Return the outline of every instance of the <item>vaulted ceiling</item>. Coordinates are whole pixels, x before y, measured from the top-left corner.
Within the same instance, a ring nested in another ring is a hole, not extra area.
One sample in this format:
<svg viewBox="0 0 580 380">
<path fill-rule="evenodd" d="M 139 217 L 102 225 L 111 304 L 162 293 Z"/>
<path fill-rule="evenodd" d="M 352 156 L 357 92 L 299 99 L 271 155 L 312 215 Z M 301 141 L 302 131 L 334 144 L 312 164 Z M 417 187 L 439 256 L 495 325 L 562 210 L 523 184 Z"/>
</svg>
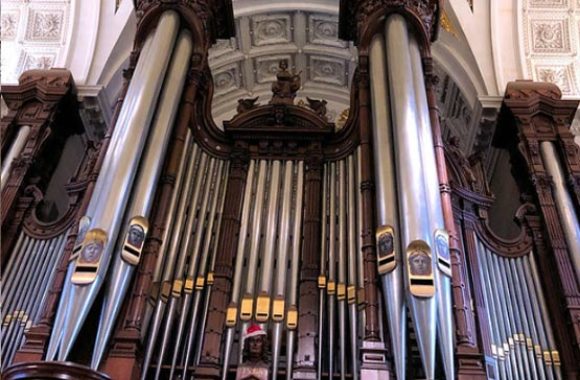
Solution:
<svg viewBox="0 0 580 380">
<path fill-rule="evenodd" d="M 468 113 L 478 112 L 490 98 L 500 98 L 508 81 L 525 78 L 556 83 L 567 97 L 580 98 L 580 0 L 447 0 L 439 40 L 433 46 L 433 54 L 444 83 L 451 83 L 457 91 L 440 89 L 447 99 L 452 91 L 463 102 Z M 356 64 L 356 47 L 337 39 L 338 0 L 282 1 L 252 0 L 233 0 L 236 23 L 236 38 L 220 41 L 211 49 L 210 65 L 214 74 L 215 92 L 212 112 L 218 124 L 233 115 L 238 98 L 259 96 L 265 102 L 279 60 L 286 59 L 294 70 L 301 73 L 303 86 L 298 96 L 327 99 L 330 121 L 338 121 L 349 102 L 349 86 Z M 81 0 L 2 0 L 1 14 L 2 64 L 2 83 L 15 83 L 21 71 L 33 68 L 66 67 L 71 70 L 79 87 L 99 93 L 111 104 L 120 86 L 122 69 L 127 63 L 135 30 L 135 18 L 132 0 L 85 1 Z M 455 132 L 469 135 L 467 139 L 473 141 L 473 130 Z M 459 126 L 466 128 L 464 121 L 455 123 Z"/>
</svg>

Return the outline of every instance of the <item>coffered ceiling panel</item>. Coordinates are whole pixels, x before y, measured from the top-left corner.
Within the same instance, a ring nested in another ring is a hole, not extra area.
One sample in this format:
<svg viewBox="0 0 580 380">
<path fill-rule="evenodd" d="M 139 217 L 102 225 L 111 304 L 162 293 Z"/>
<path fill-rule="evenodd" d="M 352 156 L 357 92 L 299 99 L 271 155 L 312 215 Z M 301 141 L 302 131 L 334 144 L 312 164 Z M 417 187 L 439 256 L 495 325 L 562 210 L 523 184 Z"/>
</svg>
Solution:
<svg viewBox="0 0 580 380">
<path fill-rule="evenodd" d="M 298 93 L 299 100 L 304 101 L 305 97 L 322 98 L 328 101 L 327 107 L 329 120 L 334 121 L 349 106 L 350 96 L 349 86 L 356 64 L 356 50 L 351 44 L 338 40 L 338 1 L 333 12 L 301 10 L 291 5 L 286 10 L 272 11 L 240 12 L 239 7 L 243 2 L 234 2 L 234 13 L 243 15 L 236 17 L 236 38 L 218 42 L 210 51 L 209 62 L 214 76 L 215 90 L 212 108 L 214 118 L 220 127 L 222 121 L 231 118 L 236 112 L 237 100 L 241 97 L 260 97 L 259 102 L 265 103 L 271 98 L 271 85 L 274 80 L 280 61 L 286 60 L 290 70 L 300 74 L 302 81 L 302 86 Z M 239 76 L 238 80 L 223 77 L 226 73 Z M 238 67 L 237 71 L 230 69 L 234 63 Z M 238 88 L 229 83 L 241 84 Z"/>
</svg>

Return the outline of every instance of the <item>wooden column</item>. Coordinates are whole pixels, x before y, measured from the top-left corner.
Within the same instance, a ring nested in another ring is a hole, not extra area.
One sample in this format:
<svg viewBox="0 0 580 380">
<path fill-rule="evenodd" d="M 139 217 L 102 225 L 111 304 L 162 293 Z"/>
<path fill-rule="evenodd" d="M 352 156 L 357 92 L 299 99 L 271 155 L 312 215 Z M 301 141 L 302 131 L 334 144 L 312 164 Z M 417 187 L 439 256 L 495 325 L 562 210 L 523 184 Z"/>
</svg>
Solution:
<svg viewBox="0 0 580 380">
<path fill-rule="evenodd" d="M 433 61 L 430 56 L 422 59 L 426 81 L 426 89 L 436 160 L 445 228 L 449 234 L 449 242 L 452 271 L 451 285 L 452 284 L 453 312 L 456 334 L 455 338 L 456 344 L 456 371 L 459 379 L 486 379 L 485 361 L 482 349 L 478 346 L 474 311 L 470 308 L 473 301 L 471 294 L 470 284 L 467 275 L 466 260 L 465 255 L 461 248 L 461 242 L 455 225 L 449 181 L 445 157 L 445 150 L 442 138 L 440 122 L 440 111 L 437 105 L 437 98 L 435 87 L 437 79 L 433 70 Z"/>
<path fill-rule="evenodd" d="M 321 233 L 321 208 L 322 186 L 322 152 L 320 143 L 313 143 L 306 156 L 305 167 L 303 237 L 302 253 L 299 280 L 297 344 L 297 352 L 295 359 L 293 379 L 316 379 L 317 362 L 322 359 L 317 357 L 316 345 L 325 343 L 318 341 L 319 303 L 319 292 L 317 281 L 320 271 Z"/>
</svg>

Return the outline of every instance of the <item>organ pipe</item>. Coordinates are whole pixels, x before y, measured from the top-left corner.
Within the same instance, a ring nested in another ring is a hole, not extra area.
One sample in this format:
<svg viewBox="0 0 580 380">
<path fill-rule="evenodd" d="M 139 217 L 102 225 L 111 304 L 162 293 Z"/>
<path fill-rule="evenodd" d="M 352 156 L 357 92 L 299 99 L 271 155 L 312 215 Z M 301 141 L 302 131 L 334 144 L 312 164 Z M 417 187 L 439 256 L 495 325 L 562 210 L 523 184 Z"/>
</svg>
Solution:
<svg viewBox="0 0 580 380">
<path fill-rule="evenodd" d="M 435 287 L 433 275 L 434 270 L 429 219 L 424 208 L 427 199 L 423 178 L 425 170 L 420 159 L 422 148 L 419 143 L 416 96 L 412 85 L 413 81 L 411 66 L 411 58 L 408 50 L 409 39 L 406 21 L 402 16 L 396 14 L 389 16 L 385 24 L 386 48 L 386 58 L 388 62 L 388 77 L 394 125 L 393 129 L 396 158 L 397 187 L 400 211 L 401 244 L 405 249 L 405 258 L 407 281 L 409 291 L 407 297 L 417 337 L 417 343 L 427 378 L 434 378 L 435 352 L 435 333 L 436 311 Z"/>
<path fill-rule="evenodd" d="M 59 360 L 66 360 L 103 281 L 129 196 L 130 191 L 104 191 L 104 187 L 118 189 L 131 189 L 139 161 L 146 139 L 158 96 L 161 88 L 179 26 L 179 15 L 173 11 L 166 11 L 161 17 L 151 43 L 151 48 L 146 51 L 152 56 L 141 55 L 128 90 L 128 102 L 123 104 L 112 136 L 108 154 L 105 158 L 95 187 L 95 191 L 87 209 L 87 215 L 91 216 L 91 227 L 83 245 L 83 252 L 73 264 L 76 268 L 69 284 L 68 301 L 64 310 L 59 307 L 58 314 L 67 313 L 67 318 L 63 326 L 60 350 L 58 356 Z"/>
<path fill-rule="evenodd" d="M 544 141 L 540 143 L 541 155 L 547 170 L 553 180 L 553 188 L 556 207 L 562 224 L 564 235 L 571 258 L 574 264 L 577 281 L 580 282 L 580 226 L 570 194 L 567 189 L 566 181 L 560 160 L 556 154 L 553 141 Z"/>
<path fill-rule="evenodd" d="M 377 225 L 382 228 L 377 233 L 377 256 L 379 261 L 378 266 L 385 299 L 384 303 L 388 321 L 391 328 L 391 343 L 397 378 L 405 380 L 406 324 L 407 320 L 404 291 L 403 272 L 400 241 L 401 237 L 398 222 L 398 214 L 392 130 L 390 108 L 384 39 L 382 34 L 374 35 L 371 43 L 369 60 L 370 68 L 373 128 L 376 198 L 376 210 Z M 382 249 L 381 244 L 386 245 Z"/>
<path fill-rule="evenodd" d="M 117 246 L 121 250 L 114 258 L 112 273 L 106 290 L 91 365 L 92 369 L 97 369 L 105 352 L 106 344 L 110 337 L 123 300 L 130 284 L 130 280 L 135 268 L 139 263 L 147 232 L 149 215 L 152 205 L 163 162 L 177 111 L 178 102 L 174 101 L 175 97 L 180 98 L 182 93 L 193 44 L 189 32 L 183 31 L 178 38 L 174 54 L 164 84 L 160 99 L 160 103 L 151 128 L 152 132 L 148 139 L 131 201 L 125 219 L 125 226 L 122 234 L 120 234 Z M 134 238 L 141 239 L 134 242 Z"/>
<path fill-rule="evenodd" d="M 19 157 L 27 141 L 30 130 L 30 126 L 24 125 L 19 127 L 16 137 L 11 145 L 7 154 L 5 158 L 3 159 L 0 180 L 0 191 L 3 190 L 8 180 L 10 173 L 12 164 L 15 159 Z"/>
</svg>

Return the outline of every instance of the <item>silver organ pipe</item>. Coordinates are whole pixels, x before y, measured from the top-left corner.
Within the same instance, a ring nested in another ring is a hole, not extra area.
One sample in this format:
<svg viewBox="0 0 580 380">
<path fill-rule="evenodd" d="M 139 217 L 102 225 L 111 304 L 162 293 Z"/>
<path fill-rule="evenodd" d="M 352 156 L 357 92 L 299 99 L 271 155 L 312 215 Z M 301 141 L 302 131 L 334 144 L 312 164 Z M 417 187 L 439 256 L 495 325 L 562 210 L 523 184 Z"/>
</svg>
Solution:
<svg viewBox="0 0 580 380">
<path fill-rule="evenodd" d="M 362 217 L 363 217 L 362 212 L 363 208 L 360 188 L 362 175 L 362 169 L 361 150 L 359 146 L 356 151 L 356 176 L 355 189 L 352 190 L 355 194 L 355 201 L 357 213 L 357 230 L 354 232 L 358 235 L 356 237 L 357 247 L 356 251 L 357 269 L 357 290 L 360 292 L 364 292 L 364 267 L 362 251 L 362 246 L 363 246 L 361 229 L 363 224 Z M 357 299 L 359 311 L 359 327 L 360 331 L 364 331 L 365 319 L 366 321 L 362 296 L 359 298 L 360 293 L 357 294 Z"/>
<path fill-rule="evenodd" d="M 405 379 L 406 333 L 406 324 L 407 320 L 404 291 L 401 239 L 398 217 L 396 186 L 396 179 L 394 165 L 394 148 L 392 132 L 384 39 L 381 34 L 375 36 L 371 42 L 369 62 L 370 66 L 371 89 L 373 120 L 373 139 L 375 146 L 373 150 L 375 167 L 376 203 L 376 210 L 377 224 L 381 229 L 377 233 L 377 248 L 378 265 L 383 291 L 385 308 L 391 332 L 390 336 L 395 365 L 395 370 L 399 379 Z M 382 249 L 380 244 L 385 244 L 391 249 Z"/>
<path fill-rule="evenodd" d="M 182 379 L 186 378 L 191 355 L 191 351 L 198 324 L 199 313 L 202 291 L 207 285 L 207 264 L 210 254 L 212 253 L 211 244 L 216 244 L 214 225 L 220 223 L 219 215 L 221 214 L 221 207 L 218 211 L 218 204 L 223 205 L 222 199 L 225 194 L 225 186 L 222 184 L 224 180 L 224 160 L 218 163 L 217 175 L 211 196 L 211 206 L 209 211 L 205 238 L 203 247 L 201 251 L 201 255 L 197 277 L 195 277 L 194 291 L 191 318 L 191 323 L 189 329 L 183 364 Z M 219 219 L 217 223 L 215 223 L 216 219 Z"/>
<path fill-rule="evenodd" d="M 533 253 L 532 255 L 524 257 L 529 260 L 529 267 L 525 265 L 524 268 L 530 271 L 531 275 L 527 273 L 526 277 L 531 279 L 535 287 L 535 289 L 539 303 L 547 339 L 548 349 L 543 351 L 543 358 L 547 367 L 551 367 L 554 372 L 555 378 L 559 380 L 563 378 L 561 371 L 558 350 L 557 352 L 553 331 L 549 319 L 549 314 L 541 284 L 539 282 L 539 274 Z"/>
<path fill-rule="evenodd" d="M 545 166 L 548 172 L 553 178 L 554 200 L 555 198 L 556 208 L 561 219 L 564 234 L 574 267 L 577 280 L 580 283 L 580 228 L 578 216 L 575 211 L 575 208 L 572 202 L 571 195 L 567 189 L 566 179 L 562 169 L 562 165 L 559 158 L 556 153 L 553 142 L 549 141 L 544 141 L 540 143 L 541 155 Z"/>
<path fill-rule="evenodd" d="M 12 143 L 6 156 L 2 161 L 2 166 L 0 178 L 0 192 L 3 190 L 8 180 L 10 174 L 12 163 L 21 153 L 27 141 L 28 136 L 30 132 L 30 126 L 24 125 L 19 127 L 16 137 Z"/>
<path fill-rule="evenodd" d="M 196 213 L 197 207 L 201 194 L 207 194 L 206 186 L 209 187 L 209 179 L 211 175 L 208 170 L 208 155 L 202 151 L 199 167 L 196 173 L 195 182 L 191 202 L 188 206 L 188 219 L 185 228 L 185 233 L 181 242 L 181 247 L 178 253 L 173 273 L 173 281 L 168 301 L 168 310 L 166 313 L 165 323 L 162 328 L 163 332 L 155 375 L 156 380 L 160 376 L 161 368 L 167 349 L 175 317 L 176 309 L 181 302 L 185 283 L 183 276 L 188 256 L 192 249 L 193 239 L 196 223 Z"/>
<path fill-rule="evenodd" d="M 344 159 L 339 162 L 338 169 L 338 175 L 339 179 L 338 192 L 339 205 L 338 210 L 338 276 L 337 291 L 339 331 L 339 337 L 340 343 L 339 347 L 340 375 L 341 380 L 344 380 L 346 375 L 346 292 L 346 284 L 347 280 L 346 267 L 346 251 L 347 247 L 346 234 L 347 225 L 346 224 L 346 202 L 347 198 L 346 193 L 346 164 Z"/>
<path fill-rule="evenodd" d="M 482 279 L 482 291 L 490 325 L 492 354 L 498 359 L 498 379 L 555 379 L 560 378 L 552 363 L 553 353 L 558 356 L 552 341 L 547 337 L 551 335 L 551 327 L 545 311 L 545 300 L 538 285 L 534 265 L 534 252 L 522 257 L 512 258 L 499 256 L 478 240 L 477 245 L 480 278 Z"/>
<path fill-rule="evenodd" d="M 156 187 L 161 173 L 162 165 L 177 111 L 178 102 L 174 101 L 175 97 L 180 98 L 183 88 L 193 44 L 189 32 L 183 30 L 180 34 L 176 43 L 175 52 L 170 65 L 160 98 L 158 109 L 151 127 L 152 131 L 147 143 L 133 193 L 125 219 L 123 233 L 119 235 L 117 246 L 118 253 L 114 257 L 112 273 L 109 279 L 105 294 L 95 346 L 91 363 L 92 368 L 97 369 L 105 352 L 107 342 L 112 332 L 115 321 L 128 288 L 134 270 L 139 263 L 149 226 L 149 215 L 153 202 Z"/>
<path fill-rule="evenodd" d="M 285 299 L 286 279 L 288 264 L 288 251 L 289 247 L 288 242 L 291 236 L 291 232 L 292 190 L 292 182 L 294 167 L 292 161 L 286 161 L 284 166 L 283 185 L 283 191 L 278 242 L 276 251 L 278 255 L 276 273 L 274 277 L 275 283 L 273 297 L 272 318 L 273 322 L 272 335 L 272 378 L 276 380 L 278 372 L 278 363 L 280 355 L 281 337 L 283 325 L 282 322 L 284 318 L 286 307 Z M 265 264 L 264 270 L 267 268 Z"/>
<path fill-rule="evenodd" d="M 67 313 L 60 341 L 59 361 L 66 359 L 103 282 L 114 246 L 130 192 L 126 190 L 132 187 L 155 107 L 169 62 L 179 26 L 179 15 L 172 11 L 166 11 L 161 17 L 148 52 L 151 56 L 141 55 L 129 88 L 135 88 L 127 93 L 135 92 L 122 107 L 111 140 L 111 144 L 95 186 L 95 191 L 87 209 L 87 215 L 91 217 L 90 229 L 86 236 L 81 253 L 73 263 L 75 269 L 70 282 L 64 285 L 70 287 L 64 310 L 59 307 L 58 314 Z M 104 191 L 105 187 L 116 189 L 123 189 L 123 191 Z M 54 331 L 57 337 L 61 332 Z"/>
<path fill-rule="evenodd" d="M 8 263 L 5 270 L 5 275 L 2 282 L 2 320 L 1 336 L 2 356 L 2 369 L 10 365 L 16 352 L 24 341 L 24 333 L 39 319 L 42 305 L 50 286 L 50 281 L 62 256 L 67 239 L 68 231 L 50 239 L 38 239 L 28 236 L 25 231 L 21 232 L 13 249 Z"/>
<path fill-rule="evenodd" d="M 146 343 L 143 364 L 143 368 L 148 368 L 150 364 L 165 310 L 171 291 L 173 280 L 173 274 L 176 258 L 178 254 L 187 216 L 186 211 L 192 197 L 194 178 L 201 154 L 200 150 L 197 144 L 193 144 L 192 150 L 186 147 L 184 154 L 191 151 L 191 155 L 187 154 L 190 159 L 188 163 L 183 182 L 183 189 L 180 195 L 177 210 L 177 214 L 174 221 L 173 233 L 168 245 L 164 245 L 162 250 L 159 254 L 167 257 L 162 272 L 159 291 L 148 332 L 149 339 Z M 145 369 L 142 373 L 142 379 L 145 379 L 147 372 Z"/>
<path fill-rule="evenodd" d="M 185 331 L 187 317 L 192 300 L 192 294 L 195 287 L 195 280 L 201 253 L 200 251 L 202 240 L 204 237 L 204 228 L 208 206 L 210 202 L 210 195 L 216 191 L 215 186 L 220 173 L 215 169 L 216 159 L 211 158 L 209 164 L 201 199 L 199 205 L 195 204 L 191 205 L 190 212 L 193 215 L 198 215 L 195 230 L 191 230 L 194 238 L 191 248 L 186 248 L 186 252 L 184 256 L 188 255 L 189 262 L 187 266 L 187 271 L 185 274 L 185 267 L 175 274 L 175 278 L 179 278 L 183 283 L 183 294 L 177 327 L 177 332 L 172 340 L 176 347 L 172 358 L 169 378 L 173 378 L 176 364 Z M 210 236 L 205 236 L 206 241 L 210 240 Z M 209 215 L 209 219 L 213 218 L 213 215 Z"/>
<path fill-rule="evenodd" d="M 335 358 L 334 351 L 335 338 L 334 334 L 335 330 L 336 282 L 336 261 L 335 257 L 336 247 L 336 172 L 336 163 L 332 161 L 329 165 L 330 169 L 329 196 L 329 214 L 330 220 L 329 224 L 328 249 L 328 275 L 327 290 L 328 312 L 327 316 L 328 320 L 328 344 L 327 348 L 328 370 L 328 375 L 331 379 L 334 375 L 334 362 Z"/>
<path fill-rule="evenodd" d="M 348 201 L 348 225 L 346 226 L 348 233 L 348 273 L 347 300 L 349 312 L 350 350 L 351 351 L 352 375 L 354 380 L 358 380 L 358 332 L 356 294 L 358 283 L 358 273 L 357 269 L 360 263 L 357 260 L 357 256 L 363 256 L 358 251 L 357 237 L 359 229 L 357 223 L 357 214 L 356 197 L 355 195 L 358 191 L 358 183 L 355 159 L 356 155 L 350 155 L 347 160 L 347 167 L 348 181 L 347 185 Z"/>
<path fill-rule="evenodd" d="M 434 266 L 438 269 L 434 271 L 436 285 L 438 342 L 442 355 L 444 368 L 447 379 L 453 379 L 455 373 L 454 362 L 451 287 L 451 266 L 448 234 L 445 229 L 441 200 L 438 175 L 431 124 L 429 114 L 421 55 L 416 38 L 411 35 L 409 49 L 411 59 L 418 118 L 420 122 L 417 125 L 421 148 L 420 154 L 423 165 L 423 172 L 426 200 L 425 204 L 429 215 L 432 237 Z"/>
<path fill-rule="evenodd" d="M 156 305 L 156 300 L 160 297 L 163 269 L 167 255 L 170 239 L 172 235 L 178 214 L 177 206 L 185 187 L 184 182 L 184 177 L 186 173 L 187 160 L 192 154 L 192 133 L 188 129 L 184 143 L 184 150 L 179 162 L 176 177 L 176 181 L 174 187 L 174 191 L 171 197 L 165 223 L 166 228 L 164 229 L 159 250 L 152 277 L 153 288 L 147 303 L 144 318 L 141 340 L 144 340 L 144 335 L 148 330 L 149 323 L 154 309 Z"/>
<path fill-rule="evenodd" d="M 356 302 L 356 289 L 360 281 L 358 267 L 358 237 L 360 233 L 355 204 L 359 186 L 356 165 L 356 152 L 344 158 L 324 165 L 323 174 L 322 216 L 321 240 L 322 244 L 321 261 L 321 270 L 319 278 L 320 300 L 319 311 L 326 310 L 319 319 L 320 345 L 318 349 L 320 372 L 323 377 L 326 368 L 329 374 L 337 372 L 342 377 L 359 378 L 358 357 L 358 341 L 359 333 L 358 314 Z M 349 353 L 354 362 L 351 367 L 348 358 Z"/>
<path fill-rule="evenodd" d="M 318 279 L 319 295 L 319 310 L 318 333 L 318 338 L 321 343 L 325 338 L 324 323 L 325 320 L 324 315 L 327 280 L 326 274 L 327 254 L 327 246 L 328 242 L 327 237 L 327 230 L 329 223 L 328 209 L 327 204 L 329 188 L 329 184 L 328 165 L 324 165 L 323 170 L 322 191 L 322 209 L 321 213 L 322 217 L 321 233 L 322 237 L 321 241 L 320 270 L 320 274 Z M 323 344 L 318 344 L 317 376 L 318 380 L 322 378 L 323 364 Z"/>
<path fill-rule="evenodd" d="M 228 370 L 235 331 L 235 327 L 238 321 L 240 310 L 240 297 L 243 267 L 249 228 L 249 219 L 252 211 L 251 207 L 251 203 L 255 189 L 254 177 L 256 173 L 256 164 L 255 160 L 251 160 L 249 165 L 244 192 L 244 198 L 242 208 L 241 222 L 234 272 L 233 284 L 231 294 L 231 301 L 227 311 L 226 322 L 227 327 L 225 349 L 223 357 L 223 362 L 222 379 L 226 379 Z"/>
<path fill-rule="evenodd" d="M 298 285 L 300 254 L 302 246 L 302 228 L 303 208 L 304 186 L 304 162 L 298 160 L 295 184 L 295 201 L 293 213 L 292 240 L 290 282 L 288 292 L 288 302 L 289 306 L 286 314 L 287 336 L 287 350 L 286 379 L 290 380 L 292 376 L 292 370 L 297 319 L 297 301 Z"/>
</svg>

